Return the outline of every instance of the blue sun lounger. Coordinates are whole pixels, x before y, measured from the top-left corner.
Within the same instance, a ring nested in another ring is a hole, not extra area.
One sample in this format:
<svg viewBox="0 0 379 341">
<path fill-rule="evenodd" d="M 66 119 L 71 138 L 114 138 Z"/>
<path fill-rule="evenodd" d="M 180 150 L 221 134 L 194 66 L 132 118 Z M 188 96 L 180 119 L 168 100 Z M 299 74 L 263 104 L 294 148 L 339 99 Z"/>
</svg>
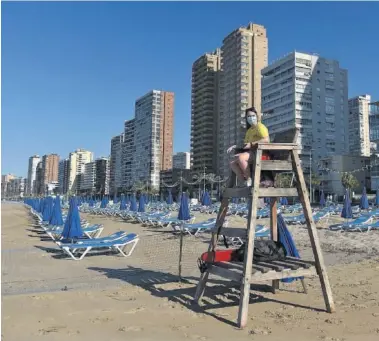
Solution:
<svg viewBox="0 0 379 341">
<path fill-rule="evenodd" d="M 364 215 L 352 221 L 341 224 L 335 225 L 329 227 L 329 230 L 334 231 L 344 231 L 351 230 L 349 231 L 359 228 L 363 228 L 367 226 L 372 221 L 373 217 L 369 215 Z"/>
<path fill-rule="evenodd" d="M 133 252 L 139 240 L 138 234 L 131 233 L 118 238 L 112 238 L 108 237 L 96 239 L 90 239 L 82 241 L 78 241 L 77 243 L 65 243 L 57 242 L 58 246 L 68 255 L 75 260 L 82 260 L 89 251 L 93 249 L 100 250 L 106 249 L 115 251 L 119 252 L 122 256 L 126 257 L 130 256 Z M 126 254 L 125 250 L 128 245 L 131 245 L 131 249 Z"/>
<path fill-rule="evenodd" d="M 84 235 L 89 238 L 98 238 L 101 234 L 104 228 L 105 227 L 101 224 L 93 224 L 95 225 L 88 226 L 82 229 Z M 61 239 L 61 235 L 63 231 L 63 227 L 47 230 L 45 231 L 47 235 L 53 239 L 54 241 L 57 240 Z"/>
</svg>

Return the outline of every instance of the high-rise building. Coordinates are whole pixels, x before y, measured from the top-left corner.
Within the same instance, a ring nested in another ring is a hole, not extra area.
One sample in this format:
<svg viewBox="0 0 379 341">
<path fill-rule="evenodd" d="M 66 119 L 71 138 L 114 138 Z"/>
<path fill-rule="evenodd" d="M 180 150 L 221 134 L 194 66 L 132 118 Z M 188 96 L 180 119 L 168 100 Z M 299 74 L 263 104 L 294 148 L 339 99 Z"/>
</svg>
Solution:
<svg viewBox="0 0 379 341">
<path fill-rule="evenodd" d="M 191 155 L 189 152 L 179 152 L 173 155 L 173 169 L 190 169 L 190 165 Z"/>
<path fill-rule="evenodd" d="M 46 189 L 49 184 L 58 182 L 58 177 L 59 159 L 59 155 L 55 154 L 47 154 L 42 157 L 42 162 L 43 182 L 42 184 L 43 188 L 44 193 Z"/>
<path fill-rule="evenodd" d="M 95 183 L 94 185 L 95 189 L 95 193 L 101 195 L 105 195 L 109 194 L 109 174 L 110 176 L 109 167 L 109 158 L 103 157 L 95 160 Z"/>
<path fill-rule="evenodd" d="M 35 190 L 35 194 L 38 195 L 45 195 L 46 193 L 46 189 L 44 186 L 44 178 L 43 163 L 41 160 L 37 165 L 36 171 Z"/>
<path fill-rule="evenodd" d="M 199 173 L 205 166 L 211 172 L 218 174 L 218 144 L 219 146 L 218 136 L 220 119 L 219 114 L 219 87 L 221 63 L 221 50 L 217 49 L 212 53 L 206 53 L 194 62 L 192 68 L 192 84 L 191 107 L 191 156 L 192 170 Z"/>
<path fill-rule="evenodd" d="M 278 60 L 262 70 L 262 102 L 263 122 L 268 128 L 270 134 L 286 131 L 295 127 L 299 129 L 298 143 L 300 148 L 300 157 L 302 161 L 302 166 L 305 172 L 309 171 L 310 163 L 315 169 L 321 158 L 333 155 L 344 155 L 348 150 L 348 93 L 347 70 L 340 68 L 338 61 L 326 59 L 312 54 L 293 52 Z"/>
<path fill-rule="evenodd" d="M 85 164 L 93 161 L 93 153 L 89 151 L 82 149 L 77 149 L 76 151 L 69 154 L 69 166 L 68 187 L 68 191 L 72 193 L 72 194 L 77 193 L 80 189 L 82 178 L 85 168 Z"/>
<path fill-rule="evenodd" d="M 370 156 L 370 143 L 369 120 L 369 105 L 371 100 L 371 96 L 366 94 L 352 98 L 348 100 L 349 116 L 348 114 L 349 126 L 348 134 L 349 136 L 349 155 Z"/>
<path fill-rule="evenodd" d="M 123 153 L 122 148 L 124 141 L 124 133 L 116 136 L 111 139 L 111 144 L 110 167 L 110 184 L 109 182 L 110 190 L 110 194 L 116 194 L 122 186 L 122 169 L 123 159 L 122 161 Z"/>
<path fill-rule="evenodd" d="M 61 194 L 65 194 L 68 192 L 69 176 L 69 172 L 70 168 L 69 163 L 69 159 L 67 158 L 65 159 L 64 159 L 59 162 L 58 177 L 58 185 L 59 193 Z"/>
<path fill-rule="evenodd" d="M 219 110 L 220 114 L 219 143 L 219 162 L 218 166 L 219 170 L 218 174 L 224 176 L 229 176 L 229 168 L 230 157 L 226 152 L 227 148 L 233 145 L 242 145 L 245 132 L 245 110 L 250 107 L 255 107 L 259 112 L 261 109 L 261 70 L 268 65 L 268 40 L 266 34 L 266 30 L 264 26 L 250 23 L 245 27 L 241 27 L 235 30 L 225 37 L 221 49 L 221 63 L 220 86 L 219 90 L 220 106 Z"/>
<path fill-rule="evenodd" d="M 378 153 L 379 149 L 379 101 L 376 101 L 369 104 L 369 121 L 370 141 L 371 147 L 373 151 L 373 152 Z M 379 174 L 379 169 L 378 171 L 378 176 Z"/>
<path fill-rule="evenodd" d="M 28 169 L 27 185 L 27 189 L 26 191 L 28 195 L 32 195 L 35 194 L 34 188 L 36 177 L 36 169 L 38 164 L 41 160 L 42 159 L 38 156 L 40 155 L 34 155 L 29 158 Z"/>
<path fill-rule="evenodd" d="M 124 141 L 122 147 L 122 188 L 127 189 L 131 187 L 133 183 L 132 180 L 132 165 L 135 152 L 134 135 L 135 127 L 135 119 L 131 119 L 124 122 Z"/>
<path fill-rule="evenodd" d="M 84 165 L 84 172 L 82 175 L 81 183 L 80 188 L 80 192 L 83 193 L 90 194 L 94 194 L 95 189 L 96 173 L 96 161 L 91 161 L 93 162 L 89 162 Z"/>
<path fill-rule="evenodd" d="M 173 136 L 174 98 L 174 93 L 156 90 L 153 90 L 137 100 L 135 104 L 135 124 L 134 135 L 135 155 L 132 166 L 132 182 L 136 185 L 144 185 L 150 188 L 159 189 L 159 176 L 160 170 L 164 170 L 172 168 Z"/>
</svg>

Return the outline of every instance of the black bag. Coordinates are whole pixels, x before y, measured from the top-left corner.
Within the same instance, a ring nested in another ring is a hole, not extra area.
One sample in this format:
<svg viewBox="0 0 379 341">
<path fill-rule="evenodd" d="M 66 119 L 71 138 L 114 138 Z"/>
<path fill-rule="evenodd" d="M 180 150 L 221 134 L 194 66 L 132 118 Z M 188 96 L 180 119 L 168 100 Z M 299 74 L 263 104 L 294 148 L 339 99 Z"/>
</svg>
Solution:
<svg viewBox="0 0 379 341">
<path fill-rule="evenodd" d="M 254 263 L 262 261 L 283 260 L 286 256 L 286 251 L 284 247 L 280 242 L 276 242 L 272 240 L 255 240 L 254 245 L 253 259 Z M 245 244 L 243 244 L 240 248 L 235 251 L 232 256 L 232 261 L 244 262 Z"/>
</svg>

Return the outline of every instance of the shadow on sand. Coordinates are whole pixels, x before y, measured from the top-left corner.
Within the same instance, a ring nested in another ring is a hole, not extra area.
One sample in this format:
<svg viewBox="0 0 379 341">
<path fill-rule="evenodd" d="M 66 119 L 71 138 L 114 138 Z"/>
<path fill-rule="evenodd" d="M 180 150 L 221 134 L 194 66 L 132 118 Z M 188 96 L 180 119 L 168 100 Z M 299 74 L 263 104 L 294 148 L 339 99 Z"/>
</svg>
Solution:
<svg viewBox="0 0 379 341">
<path fill-rule="evenodd" d="M 224 323 L 237 327 L 236 322 L 226 319 L 212 310 L 217 309 L 238 306 L 240 292 L 235 288 L 239 285 L 228 281 L 210 279 L 200 305 L 193 302 L 193 298 L 195 294 L 198 278 L 194 277 L 186 277 L 182 283 L 178 283 L 178 276 L 159 271 L 146 270 L 137 267 L 129 266 L 128 268 L 120 269 L 114 269 L 95 267 L 89 267 L 88 269 L 104 274 L 109 278 L 122 280 L 128 283 L 142 288 L 148 291 L 153 295 L 160 298 L 165 298 L 175 303 L 179 303 L 195 313 L 201 313 L 212 317 Z M 260 294 L 252 294 L 250 296 L 250 303 L 272 302 L 315 311 L 324 311 L 324 310 L 282 301 L 272 298 L 267 298 Z M 266 292 L 271 292 L 271 287 L 267 285 L 251 285 L 251 289 L 255 291 Z"/>
</svg>

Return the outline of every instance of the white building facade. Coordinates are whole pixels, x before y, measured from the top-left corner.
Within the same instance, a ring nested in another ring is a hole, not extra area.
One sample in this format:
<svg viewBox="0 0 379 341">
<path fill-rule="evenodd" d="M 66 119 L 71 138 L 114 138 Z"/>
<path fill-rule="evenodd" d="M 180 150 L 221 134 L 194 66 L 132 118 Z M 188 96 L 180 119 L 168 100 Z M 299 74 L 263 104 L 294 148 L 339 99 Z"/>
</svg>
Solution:
<svg viewBox="0 0 379 341">
<path fill-rule="evenodd" d="M 286 131 L 295 127 L 299 129 L 298 143 L 300 148 L 300 157 L 302 161 L 302 166 L 305 172 L 309 171 L 310 163 L 316 171 L 320 159 L 332 155 L 343 155 L 347 152 L 348 144 L 348 93 L 347 70 L 341 69 L 338 62 L 334 60 L 330 60 L 311 54 L 293 52 L 268 66 L 262 70 L 262 101 L 263 123 L 268 127 L 270 134 Z"/>
<path fill-rule="evenodd" d="M 353 155 L 370 156 L 370 141 L 369 118 L 369 105 L 371 101 L 371 96 L 366 94 L 349 99 L 348 103 L 349 111 L 349 153 Z"/>
<path fill-rule="evenodd" d="M 32 195 L 36 194 L 34 188 L 35 187 L 36 173 L 37 166 L 41 159 L 38 155 L 34 155 L 29 158 L 28 168 L 27 187 L 26 192 L 28 195 Z"/>
<path fill-rule="evenodd" d="M 69 162 L 68 185 L 68 191 L 72 193 L 77 193 L 80 189 L 81 184 L 83 175 L 85 170 L 85 164 L 93 161 L 93 153 L 89 151 L 82 149 L 77 149 L 76 151 L 69 154 Z"/>
<path fill-rule="evenodd" d="M 129 188 L 133 185 L 132 172 L 132 166 L 135 155 L 134 133 L 135 131 L 135 121 L 136 120 L 133 119 L 125 121 L 124 126 L 124 139 L 122 147 L 122 188 Z"/>
<path fill-rule="evenodd" d="M 122 166 L 123 162 L 122 160 L 123 156 L 123 152 L 122 148 L 124 141 L 124 133 L 116 136 L 111 139 L 111 144 L 110 167 L 110 181 L 109 185 L 110 189 L 110 194 L 116 194 L 122 186 Z"/>
<path fill-rule="evenodd" d="M 84 172 L 82 176 L 82 180 L 80 190 L 81 192 L 92 193 L 93 193 L 95 189 L 96 171 L 96 161 L 91 161 L 93 162 L 89 162 L 84 165 Z"/>
</svg>

